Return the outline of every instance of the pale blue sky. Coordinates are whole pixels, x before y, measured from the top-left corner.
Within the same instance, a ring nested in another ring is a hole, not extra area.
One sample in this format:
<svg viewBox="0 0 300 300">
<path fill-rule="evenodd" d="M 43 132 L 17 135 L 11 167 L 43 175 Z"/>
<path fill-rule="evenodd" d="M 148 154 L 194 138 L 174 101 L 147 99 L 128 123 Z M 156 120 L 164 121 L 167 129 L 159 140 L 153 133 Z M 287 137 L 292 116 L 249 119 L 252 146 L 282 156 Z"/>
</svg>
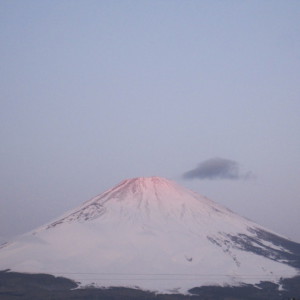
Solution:
<svg viewBox="0 0 300 300">
<path fill-rule="evenodd" d="M 135 1 L 61 1 L 1 0 L 0 4 L 1 106 L 0 133 L 0 237 L 8 238 L 32 229 L 58 216 L 69 209 L 113 186 L 125 178 L 156 175 L 172 179 L 279 233 L 286 235 L 300 242 L 300 136 L 300 1 L 191 1 L 187 0 Z M 182 174 L 195 168 L 200 162 L 216 157 L 236 161 L 242 170 L 252 172 L 256 177 L 248 180 L 183 180 Z"/>
</svg>

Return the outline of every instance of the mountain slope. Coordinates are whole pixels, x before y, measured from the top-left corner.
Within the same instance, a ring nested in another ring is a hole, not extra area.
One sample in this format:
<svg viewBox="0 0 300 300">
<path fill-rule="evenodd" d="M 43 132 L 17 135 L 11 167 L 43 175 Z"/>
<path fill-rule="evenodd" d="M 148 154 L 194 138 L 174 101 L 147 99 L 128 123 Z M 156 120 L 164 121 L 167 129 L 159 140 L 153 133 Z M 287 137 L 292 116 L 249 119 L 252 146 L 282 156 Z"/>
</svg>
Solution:
<svg viewBox="0 0 300 300">
<path fill-rule="evenodd" d="M 63 276 L 80 281 L 82 285 L 93 284 L 100 286 L 119 286 L 136 287 L 163 292 L 175 291 L 184 292 L 191 288 L 202 285 L 252 283 L 267 280 L 275 281 L 282 277 L 292 277 L 298 273 L 300 245 L 279 236 L 215 203 L 166 179 L 155 177 L 125 180 L 112 189 L 90 200 L 56 220 L 3 246 L 0 250 L 0 269 L 8 269 L 21 272 L 46 273 Z"/>
</svg>

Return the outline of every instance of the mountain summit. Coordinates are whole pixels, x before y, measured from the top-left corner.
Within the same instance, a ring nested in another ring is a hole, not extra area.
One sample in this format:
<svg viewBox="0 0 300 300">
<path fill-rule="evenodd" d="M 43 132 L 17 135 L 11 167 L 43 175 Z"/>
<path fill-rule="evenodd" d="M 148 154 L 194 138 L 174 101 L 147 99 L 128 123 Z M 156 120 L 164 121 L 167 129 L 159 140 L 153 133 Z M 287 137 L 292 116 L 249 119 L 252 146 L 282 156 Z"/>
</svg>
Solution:
<svg viewBox="0 0 300 300">
<path fill-rule="evenodd" d="M 219 284 L 237 285 L 243 283 L 257 283 L 263 280 L 276 281 L 283 277 L 296 276 L 300 266 L 300 245 L 274 233 L 255 223 L 242 217 L 206 198 L 182 187 L 171 181 L 157 177 L 127 179 L 115 187 L 88 201 L 54 221 L 14 240 L 0 247 L 0 270 L 8 269 L 19 272 L 46 273 L 62 276 L 76 280 L 83 285 L 136 287 L 161 292 L 186 292 L 193 287 Z"/>
</svg>

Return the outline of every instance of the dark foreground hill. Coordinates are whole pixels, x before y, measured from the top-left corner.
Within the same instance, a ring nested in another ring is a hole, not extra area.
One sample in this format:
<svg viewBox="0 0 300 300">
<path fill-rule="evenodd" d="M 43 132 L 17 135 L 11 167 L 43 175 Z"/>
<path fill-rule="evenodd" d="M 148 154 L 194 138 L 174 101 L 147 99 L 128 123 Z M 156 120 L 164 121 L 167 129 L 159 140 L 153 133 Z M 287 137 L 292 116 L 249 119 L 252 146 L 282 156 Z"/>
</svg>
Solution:
<svg viewBox="0 0 300 300">
<path fill-rule="evenodd" d="M 127 288 L 113 288 L 103 289 L 93 288 L 79 289 L 77 283 L 71 280 L 61 277 L 55 277 L 51 275 L 43 274 L 30 274 L 2 271 L 0 274 L 0 299 L 3 300 L 44 300 L 81 299 L 94 300 L 92 299 L 111 300 L 121 299 L 124 300 L 222 300 L 287 300 L 291 299 L 300 300 L 300 276 L 288 279 L 283 279 L 277 284 L 270 282 L 262 282 L 256 286 L 250 285 L 245 285 L 238 287 L 232 287 L 206 286 L 190 289 L 191 295 L 167 294 L 155 294 L 150 292 Z"/>
</svg>

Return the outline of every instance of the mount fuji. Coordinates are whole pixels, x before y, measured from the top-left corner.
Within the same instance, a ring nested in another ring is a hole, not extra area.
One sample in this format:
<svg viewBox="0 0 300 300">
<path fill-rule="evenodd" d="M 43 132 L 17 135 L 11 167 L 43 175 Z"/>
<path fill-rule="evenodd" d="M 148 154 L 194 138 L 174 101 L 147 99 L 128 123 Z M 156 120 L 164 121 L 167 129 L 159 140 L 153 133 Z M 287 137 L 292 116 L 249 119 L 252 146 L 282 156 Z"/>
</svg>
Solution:
<svg viewBox="0 0 300 300">
<path fill-rule="evenodd" d="M 236 286 L 245 283 L 255 284 L 264 281 L 278 282 L 282 278 L 287 278 L 299 275 L 300 261 L 300 245 L 232 212 L 216 203 L 173 182 L 159 177 L 126 179 L 115 187 L 92 199 L 50 223 L 0 246 L 0 270 L 8 270 L 29 273 L 45 273 L 72 279 L 84 286 L 111 287 L 131 287 L 163 293 L 187 293 L 191 288 L 210 285 L 225 285 Z"/>
</svg>

